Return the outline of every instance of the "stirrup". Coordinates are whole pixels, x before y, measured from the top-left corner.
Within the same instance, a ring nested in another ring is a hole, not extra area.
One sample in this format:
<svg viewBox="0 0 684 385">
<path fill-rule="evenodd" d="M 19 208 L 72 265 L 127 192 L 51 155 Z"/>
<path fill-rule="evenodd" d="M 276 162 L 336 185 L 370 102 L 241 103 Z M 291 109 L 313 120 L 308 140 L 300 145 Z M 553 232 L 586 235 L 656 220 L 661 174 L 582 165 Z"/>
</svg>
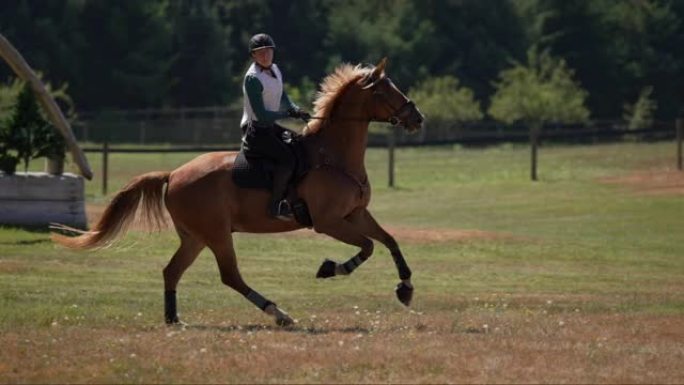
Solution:
<svg viewBox="0 0 684 385">
<path fill-rule="evenodd" d="M 277 203 L 273 210 L 272 215 L 276 218 L 280 220 L 286 221 L 290 221 L 294 219 L 293 214 L 289 202 L 285 198 Z"/>
</svg>

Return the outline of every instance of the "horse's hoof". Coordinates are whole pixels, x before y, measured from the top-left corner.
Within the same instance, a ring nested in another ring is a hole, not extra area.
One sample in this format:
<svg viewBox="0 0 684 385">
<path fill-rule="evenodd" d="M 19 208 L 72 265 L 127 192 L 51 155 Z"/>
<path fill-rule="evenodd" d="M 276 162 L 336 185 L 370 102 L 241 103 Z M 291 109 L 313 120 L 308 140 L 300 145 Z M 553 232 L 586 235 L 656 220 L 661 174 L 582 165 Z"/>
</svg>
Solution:
<svg viewBox="0 0 684 385">
<path fill-rule="evenodd" d="M 276 318 L 276 324 L 281 327 L 288 327 L 294 324 L 294 323 L 293 319 L 286 315 L 284 317 L 280 317 Z"/>
<path fill-rule="evenodd" d="M 279 309 L 276 313 L 276 324 L 281 327 L 286 327 L 290 326 L 294 324 L 294 320 L 285 312 Z"/>
<path fill-rule="evenodd" d="M 401 281 L 397 286 L 395 290 L 398 300 L 403 304 L 408 307 L 412 301 L 413 293 L 413 288 Z"/>
<path fill-rule="evenodd" d="M 336 264 L 334 261 L 327 259 L 322 263 L 316 275 L 316 278 L 327 278 L 335 276 Z"/>
<path fill-rule="evenodd" d="M 170 321 L 168 320 L 166 321 L 166 325 L 169 327 L 184 327 L 188 326 L 188 324 L 182 321 L 177 318 L 174 318 L 176 319 Z"/>
</svg>

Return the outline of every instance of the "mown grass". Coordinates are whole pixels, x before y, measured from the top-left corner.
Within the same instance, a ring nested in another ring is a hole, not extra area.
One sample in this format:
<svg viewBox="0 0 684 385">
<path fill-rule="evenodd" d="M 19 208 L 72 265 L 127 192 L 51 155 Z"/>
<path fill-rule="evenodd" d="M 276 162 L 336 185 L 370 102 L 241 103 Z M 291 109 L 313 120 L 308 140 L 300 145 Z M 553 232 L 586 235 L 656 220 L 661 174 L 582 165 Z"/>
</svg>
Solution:
<svg viewBox="0 0 684 385">
<path fill-rule="evenodd" d="M 624 186 L 601 183 L 600 178 L 625 175 L 644 169 L 667 171 L 675 164 L 673 143 L 637 143 L 588 146 L 547 146 L 540 153 L 540 182 L 529 182 L 528 148 L 514 145 L 471 150 L 456 146 L 399 149 L 397 153 L 397 189 L 387 188 L 386 152 L 369 149 L 367 163 L 374 190 L 371 208 L 379 222 L 395 232 L 413 271 L 416 293 L 412 310 L 402 308 L 391 291 L 398 280 L 389 254 L 379 244 L 373 257 L 350 277 L 321 281 L 313 278 L 322 258 L 345 259 L 356 253 L 354 248 L 307 231 L 280 235 L 235 235 L 242 275 L 255 288 L 288 310 L 300 323 L 290 332 L 270 327 L 272 321 L 222 284 L 212 255 L 205 250 L 178 286 L 180 315 L 191 325 L 185 329 L 168 329 L 162 325 L 162 269 L 178 245 L 172 230 L 149 234 L 133 230 L 116 247 L 86 254 L 67 251 L 50 244 L 47 233 L 0 228 L 0 339 L 6 348 L 0 356 L 0 382 L 555 382 L 679 382 L 684 381 L 682 335 L 684 320 L 684 202 L 681 195 L 643 195 Z M 89 204 L 102 204 L 133 175 L 176 167 L 195 155 L 113 154 L 110 159 L 110 194 L 102 197 L 98 181 L 86 184 Z M 466 230 L 478 230 L 489 236 L 468 238 L 452 236 Z M 99 171 L 99 158 L 90 157 L 93 169 Z M 426 239 L 408 236 L 419 229 Z M 561 370 L 558 361 L 570 365 Z"/>
</svg>

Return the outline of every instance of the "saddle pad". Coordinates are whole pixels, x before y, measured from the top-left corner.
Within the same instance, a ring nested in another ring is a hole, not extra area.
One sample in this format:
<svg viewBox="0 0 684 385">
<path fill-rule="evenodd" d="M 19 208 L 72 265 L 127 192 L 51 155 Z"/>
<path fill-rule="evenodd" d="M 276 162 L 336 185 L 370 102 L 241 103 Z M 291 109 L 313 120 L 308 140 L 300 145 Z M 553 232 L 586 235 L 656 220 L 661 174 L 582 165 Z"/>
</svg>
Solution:
<svg viewBox="0 0 684 385">
<path fill-rule="evenodd" d="M 234 183 L 238 186 L 244 188 L 249 188 L 272 189 L 272 180 L 271 173 L 266 170 L 265 160 L 260 158 L 247 158 L 241 150 L 235 160 L 232 171 L 232 178 Z"/>
</svg>

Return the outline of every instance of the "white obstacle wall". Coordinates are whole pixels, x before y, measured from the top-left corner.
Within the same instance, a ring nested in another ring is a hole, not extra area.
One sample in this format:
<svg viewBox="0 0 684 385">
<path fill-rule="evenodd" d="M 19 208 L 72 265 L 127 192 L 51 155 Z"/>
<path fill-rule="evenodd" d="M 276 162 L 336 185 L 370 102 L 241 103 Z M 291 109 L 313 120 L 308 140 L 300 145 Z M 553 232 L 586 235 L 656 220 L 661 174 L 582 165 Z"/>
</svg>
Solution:
<svg viewBox="0 0 684 385">
<path fill-rule="evenodd" d="M 45 227 L 54 222 L 82 229 L 86 228 L 87 222 L 85 213 L 84 192 L 84 182 L 82 177 L 68 173 L 60 175 L 52 175 L 36 172 L 7 175 L 0 173 L 0 225 L 15 225 Z"/>
</svg>

